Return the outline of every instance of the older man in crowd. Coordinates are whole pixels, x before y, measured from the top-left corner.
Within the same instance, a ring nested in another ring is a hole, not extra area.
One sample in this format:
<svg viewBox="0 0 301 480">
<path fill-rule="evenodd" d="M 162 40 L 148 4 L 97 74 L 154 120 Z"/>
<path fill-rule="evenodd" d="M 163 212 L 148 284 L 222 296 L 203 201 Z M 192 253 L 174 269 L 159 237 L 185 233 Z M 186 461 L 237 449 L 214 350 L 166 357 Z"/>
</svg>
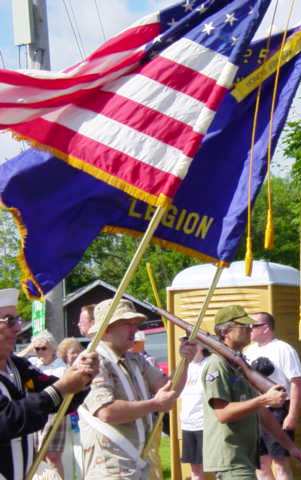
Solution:
<svg viewBox="0 0 301 480">
<path fill-rule="evenodd" d="M 65 395 L 69 393 L 77 393 L 70 407 L 71 411 L 79 405 L 86 396 L 89 390 L 87 386 L 98 371 L 98 360 L 95 354 L 87 354 L 83 356 L 77 367 L 68 369 L 61 379 L 46 376 L 26 359 L 18 357 L 13 354 L 17 335 L 21 329 L 21 322 L 17 314 L 16 308 L 18 297 L 18 290 L 11 288 L 0 290 L 0 440 L 0 478 L 12 480 L 23 480 L 32 463 L 33 453 L 33 438 L 31 434 L 43 428 L 47 421 L 49 414 L 57 411 Z"/>
<path fill-rule="evenodd" d="M 140 354 L 128 351 L 133 345 L 136 331 L 138 327 L 147 318 L 142 314 L 137 312 L 132 302 L 128 300 L 121 300 L 109 323 L 102 341 L 97 349 L 100 362 L 100 373 L 92 383 L 90 394 L 86 398 L 84 404 L 80 409 L 82 443 L 84 451 L 84 474 L 86 480 L 98 479 L 107 480 L 117 479 L 140 480 L 149 478 L 148 465 L 141 457 L 147 436 L 152 427 L 152 413 L 157 412 L 165 412 L 171 408 L 185 383 L 188 363 L 194 356 L 196 350 L 195 345 L 185 342 L 181 347 L 181 353 L 185 359 L 185 369 L 179 385 L 176 390 L 171 389 L 171 384 L 161 371 L 152 365 Z M 94 312 L 95 324 L 89 334 L 95 334 L 111 304 L 111 300 L 106 300 L 97 305 Z"/>
<path fill-rule="evenodd" d="M 298 353 L 292 346 L 285 342 L 275 337 L 275 319 L 269 312 L 259 312 L 251 315 L 254 322 L 252 326 L 251 337 L 252 343 L 244 352 L 248 359 L 251 361 L 264 357 L 269 359 L 274 366 L 274 370 L 270 378 L 277 383 L 282 385 L 288 393 L 288 400 L 281 408 L 273 408 L 271 411 L 287 433 L 293 438 L 300 416 L 301 392 L 301 365 Z M 289 453 L 267 432 L 263 432 L 261 441 L 260 464 L 260 469 L 257 473 L 258 480 L 292 480 L 293 476 L 289 459 Z"/>
<path fill-rule="evenodd" d="M 87 337 L 88 335 L 89 330 L 91 329 L 94 324 L 94 311 L 95 305 L 93 304 L 89 304 L 91 305 L 85 305 L 81 307 L 80 315 L 79 318 L 78 325 L 77 325 L 81 335 Z"/>
</svg>

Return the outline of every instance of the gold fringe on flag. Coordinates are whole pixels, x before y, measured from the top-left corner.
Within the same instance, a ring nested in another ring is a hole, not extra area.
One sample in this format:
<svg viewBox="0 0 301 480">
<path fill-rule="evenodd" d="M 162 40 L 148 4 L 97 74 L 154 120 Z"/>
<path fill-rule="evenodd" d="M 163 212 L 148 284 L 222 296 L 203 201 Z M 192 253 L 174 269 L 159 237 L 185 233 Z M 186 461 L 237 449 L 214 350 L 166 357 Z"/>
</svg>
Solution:
<svg viewBox="0 0 301 480">
<path fill-rule="evenodd" d="M 11 214 L 19 234 L 20 239 L 20 244 L 17 259 L 18 264 L 21 271 L 21 285 L 22 289 L 26 296 L 29 300 L 33 300 L 39 298 L 40 301 L 45 301 L 44 294 L 40 286 L 30 268 L 26 260 L 25 253 L 24 254 L 27 235 L 27 230 L 22 218 L 20 211 L 16 208 L 6 206 L 2 199 L 0 203 L 0 207 Z M 34 295 L 30 293 L 27 282 L 30 280 L 37 290 L 39 297 Z"/>
</svg>

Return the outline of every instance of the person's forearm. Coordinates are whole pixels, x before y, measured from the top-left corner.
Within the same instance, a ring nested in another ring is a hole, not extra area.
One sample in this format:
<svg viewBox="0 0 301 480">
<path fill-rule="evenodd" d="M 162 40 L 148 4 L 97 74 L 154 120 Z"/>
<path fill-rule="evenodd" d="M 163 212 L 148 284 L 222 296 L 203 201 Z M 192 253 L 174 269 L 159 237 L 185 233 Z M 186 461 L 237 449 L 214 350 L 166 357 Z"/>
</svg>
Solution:
<svg viewBox="0 0 301 480">
<path fill-rule="evenodd" d="M 264 429 L 270 433 L 278 442 L 281 446 L 287 450 L 289 450 L 295 446 L 294 442 L 290 438 L 281 427 L 281 426 L 270 411 L 266 408 L 262 408 L 259 413 L 260 415 L 260 420 L 262 425 Z"/>
<path fill-rule="evenodd" d="M 149 399 L 151 400 L 135 401 L 115 400 L 114 402 L 98 410 L 95 414 L 99 419 L 105 422 L 116 425 L 130 422 L 154 412 L 157 411 L 158 407 L 155 399 Z"/>
<path fill-rule="evenodd" d="M 11 400 L 0 392 L 0 434 L 1 442 L 6 442 L 12 439 L 35 432 L 41 429 L 45 426 L 49 414 L 55 412 L 60 405 L 61 399 L 52 387 L 47 387 L 42 393 L 30 393 L 24 398 L 17 400 Z"/>
<path fill-rule="evenodd" d="M 262 407 L 264 403 L 262 396 L 259 396 L 245 401 L 237 402 L 230 402 L 225 406 L 220 408 L 215 406 L 214 409 L 216 415 L 218 419 L 221 423 L 226 423 L 238 421 Z"/>
<path fill-rule="evenodd" d="M 295 379 L 297 380 L 292 380 L 291 384 L 290 393 L 290 402 L 289 411 L 288 413 L 289 417 L 294 419 L 296 423 L 298 419 L 300 410 L 301 394 L 301 379 Z"/>
</svg>

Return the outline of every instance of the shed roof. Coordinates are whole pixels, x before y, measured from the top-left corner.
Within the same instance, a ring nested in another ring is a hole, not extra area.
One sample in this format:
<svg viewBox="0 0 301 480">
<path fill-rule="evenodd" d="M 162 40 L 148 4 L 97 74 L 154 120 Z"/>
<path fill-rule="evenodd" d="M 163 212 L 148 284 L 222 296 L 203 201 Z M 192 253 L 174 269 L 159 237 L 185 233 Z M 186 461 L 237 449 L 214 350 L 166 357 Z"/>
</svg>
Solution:
<svg viewBox="0 0 301 480">
<path fill-rule="evenodd" d="M 64 307 L 72 303 L 76 300 L 81 297 L 86 293 L 92 290 L 97 287 L 101 287 L 104 290 L 106 290 L 112 294 L 111 297 L 113 297 L 116 291 L 115 287 L 105 282 L 98 279 L 92 282 L 87 285 L 76 290 L 70 293 L 65 297 L 64 302 Z M 137 305 L 142 306 L 140 307 L 147 309 L 151 309 L 146 302 L 141 301 L 134 297 L 124 293 L 123 297 L 128 299 Z"/>
<path fill-rule="evenodd" d="M 298 286 L 300 282 L 300 272 L 295 268 L 263 260 L 253 261 L 253 269 L 251 277 L 245 276 L 245 262 L 241 261 L 233 262 L 230 267 L 224 269 L 218 284 L 217 288 L 237 286 L 245 286 L 280 285 L 285 285 Z M 203 264 L 190 267 L 178 273 L 174 279 L 171 286 L 167 289 L 171 290 L 184 289 L 209 288 L 210 287 L 216 268 L 213 264 Z"/>
<path fill-rule="evenodd" d="M 101 280 L 97 279 L 89 284 L 74 291 L 66 296 L 63 303 L 64 309 L 67 313 L 67 317 L 69 309 L 74 305 L 81 306 L 87 304 L 86 295 L 95 291 L 95 297 L 91 302 L 91 300 L 87 303 L 97 303 L 104 300 L 108 298 L 113 298 L 116 291 L 115 287 Z M 140 312 L 144 314 L 148 317 L 147 323 L 149 324 L 154 321 L 156 325 L 162 323 L 162 321 L 154 311 L 151 307 L 151 304 L 146 301 L 142 301 L 131 295 L 125 293 L 122 297 L 132 301 L 135 305 L 136 309 Z M 98 294 L 96 293 L 98 290 Z"/>
</svg>

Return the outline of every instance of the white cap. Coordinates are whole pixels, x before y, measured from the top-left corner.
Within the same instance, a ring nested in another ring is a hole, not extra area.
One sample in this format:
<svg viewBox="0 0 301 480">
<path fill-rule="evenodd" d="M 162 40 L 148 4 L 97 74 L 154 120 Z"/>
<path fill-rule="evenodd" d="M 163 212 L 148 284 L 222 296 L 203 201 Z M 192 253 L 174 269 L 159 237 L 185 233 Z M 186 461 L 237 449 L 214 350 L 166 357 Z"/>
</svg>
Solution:
<svg viewBox="0 0 301 480">
<path fill-rule="evenodd" d="M 134 338 L 134 341 L 145 341 L 145 334 L 142 330 L 138 331 L 140 330 L 136 331 Z"/>
<path fill-rule="evenodd" d="M 17 289 L 13 288 L 9 288 L 5 289 L 0 289 L 0 307 L 16 306 L 18 301 L 19 292 Z"/>
</svg>

